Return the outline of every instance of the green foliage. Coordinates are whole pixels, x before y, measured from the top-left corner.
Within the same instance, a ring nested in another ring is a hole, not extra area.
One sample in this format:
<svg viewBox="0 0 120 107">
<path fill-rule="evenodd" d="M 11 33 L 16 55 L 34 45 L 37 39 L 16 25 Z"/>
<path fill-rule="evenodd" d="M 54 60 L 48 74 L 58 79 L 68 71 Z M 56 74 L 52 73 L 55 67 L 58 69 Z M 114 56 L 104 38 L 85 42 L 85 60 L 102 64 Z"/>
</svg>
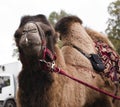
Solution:
<svg viewBox="0 0 120 107">
<path fill-rule="evenodd" d="M 53 25 L 53 28 L 55 26 L 56 22 L 59 22 L 57 21 L 64 17 L 72 15 L 67 13 L 63 10 L 61 10 L 60 13 L 54 12 L 56 11 L 51 12 L 48 18 L 49 22 Z M 59 40 L 58 44 L 61 49 L 62 46 L 62 42 L 63 41 Z"/>
<path fill-rule="evenodd" d="M 113 37 L 109 36 L 109 38 L 114 45 L 116 49 L 116 50 L 120 55 L 120 40 Z"/>
<path fill-rule="evenodd" d="M 109 13 L 111 17 L 109 18 L 107 24 L 108 22 L 107 30 L 106 28 L 106 33 L 107 33 L 110 40 L 111 40 L 115 47 L 118 53 L 120 54 L 120 0 L 116 0 L 116 1 L 109 4 L 108 9 L 108 13 Z"/>
<path fill-rule="evenodd" d="M 48 19 L 53 26 L 55 26 L 56 22 L 62 18 L 66 16 L 67 16 L 71 15 L 67 13 L 63 10 L 61 10 L 60 13 L 54 12 L 56 11 L 51 12 L 48 18 Z"/>
</svg>

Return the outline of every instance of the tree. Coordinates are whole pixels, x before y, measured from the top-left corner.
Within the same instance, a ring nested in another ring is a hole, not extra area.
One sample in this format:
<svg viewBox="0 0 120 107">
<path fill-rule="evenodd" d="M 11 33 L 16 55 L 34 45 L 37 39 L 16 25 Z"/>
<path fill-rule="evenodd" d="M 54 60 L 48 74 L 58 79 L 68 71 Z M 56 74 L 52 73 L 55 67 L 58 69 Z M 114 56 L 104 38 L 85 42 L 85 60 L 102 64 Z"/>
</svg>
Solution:
<svg viewBox="0 0 120 107">
<path fill-rule="evenodd" d="M 108 7 L 108 13 L 109 13 L 111 17 L 109 18 L 107 22 L 108 24 L 106 31 L 106 33 L 107 33 L 110 40 L 111 40 L 115 47 L 117 52 L 120 54 L 120 0 L 116 0 L 115 2 L 111 2 Z"/>
<path fill-rule="evenodd" d="M 55 26 L 56 22 L 59 22 L 57 21 L 66 16 L 72 15 L 67 13 L 63 10 L 61 10 L 60 13 L 54 12 L 56 11 L 51 12 L 48 18 L 49 22 L 53 25 L 53 28 Z M 60 48 L 61 46 L 62 48 L 62 41 L 60 39 L 58 43 Z"/>
<path fill-rule="evenodd" d="M 60 13 L 54 12 L 56 11 L 51 12 L 48 18 L 48 19 L 53 26 L 55 26 L 56 22 L 62 18 L 63 17 L 71 15 L 67 13 L 63 10 L 61 10 Z"/>
</svg>

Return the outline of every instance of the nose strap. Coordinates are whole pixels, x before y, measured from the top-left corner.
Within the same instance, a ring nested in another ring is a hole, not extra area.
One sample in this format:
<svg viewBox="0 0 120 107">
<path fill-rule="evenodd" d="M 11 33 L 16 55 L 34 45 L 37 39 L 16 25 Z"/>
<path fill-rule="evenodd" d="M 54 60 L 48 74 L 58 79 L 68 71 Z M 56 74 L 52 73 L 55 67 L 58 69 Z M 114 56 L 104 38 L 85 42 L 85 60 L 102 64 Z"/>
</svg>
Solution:
<svg viewBox="0 0 120 107">
<path fill-rule="evenodd" d="M 36 26 L 37 28 L 42 41 L 42 46 L 45 47 L 46 47 L 46 41 L 45 34 L 43 30 L 38 24 L 39 23 L 35 22 L 37 23 L 33 22 Z"/>
<path fill-rule="evenodd" d="M 43 30 L 39 24 L 41 24 L 36 22 L 30 21 L 30 22 L 35 24 L 38 30 L 40 37 L 42 41 L 42 46 L 41 44 L 42 51 L 38 53 L 38 56 L 41 54 L 39 53 L 43 54 L 42 57 L 42 59 L 46 60 L 47 62 L 51 62 L 56 59 L 56 56 L 54 55 L 53 54 L 46 46 L 46 39 L 45 34 Z M 26 43 L 28 42 L 27 36 L 25 39 Z"/>
<path fill-rule="evenodd" d="M 31 23 L 35 24 L 38 30 L 40 37 L 42 41 L 42 46 L 45 47 L 46 45 L 46 41 L 45 34 L 42 28 L 39 26 L 40 22 L 38 23 L 33 21 L 29 21 L 29 23 Z M 26 40 L 27 42 L 27 38 L 26 36 Z"/>
</svg>

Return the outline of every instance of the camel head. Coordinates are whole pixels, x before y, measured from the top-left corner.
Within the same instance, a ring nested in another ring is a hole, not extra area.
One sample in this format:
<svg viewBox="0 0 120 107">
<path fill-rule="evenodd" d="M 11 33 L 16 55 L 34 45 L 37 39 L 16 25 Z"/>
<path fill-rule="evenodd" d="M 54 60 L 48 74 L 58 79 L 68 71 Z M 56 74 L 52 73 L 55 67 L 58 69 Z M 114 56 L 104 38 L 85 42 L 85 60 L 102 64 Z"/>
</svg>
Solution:
<svg viewBox="0 0 120 107">
<path fill-rule="evenodd" d="M 23 57 L 25 58 L 26 57 L 30 59 L 31 58 L 35 58 L 33 59 L 37 58 L 37 59 L 42 57 L 43 56 L 43 52 L 46 47 L 52 52 L 54 52 L 53 44 L 55 43 L 54 40 L 54 35 L 55 33 L 52 27 L 49 23 L 44 15 L 40 14 L 41 15 L 31 16 L 24 16 L 21 20 L 21 22 L 19 26 L 14 35 L 16 43 L 17 46 L 21 57 L 23 58 Z"/>
<path fill-rule="evenodd" d="M 63 37 L 64 39 L 63 35 L 66 36 L 70 33 L 71 27 L 74 23 L 79 23 L 81 26 L 82 22 L 82 21 L 79 17 L 75 16 L 68 16 L 64 17 L 57 22 L 55 26 L 55 30 L 60 33 L 60 38 L 62 38 Z"/>
</svg>

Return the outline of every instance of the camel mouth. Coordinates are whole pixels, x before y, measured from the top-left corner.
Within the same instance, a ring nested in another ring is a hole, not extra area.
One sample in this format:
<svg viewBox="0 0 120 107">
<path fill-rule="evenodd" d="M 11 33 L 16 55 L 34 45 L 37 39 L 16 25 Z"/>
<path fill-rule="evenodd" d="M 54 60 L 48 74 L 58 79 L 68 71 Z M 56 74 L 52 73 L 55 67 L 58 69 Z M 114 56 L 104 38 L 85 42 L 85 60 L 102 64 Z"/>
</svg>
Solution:
<svg viewBox="0 0 120 107">
<path fill-rule="evenodd" d="M 41 51 L 41 45 L 31 44 L 33 45 L 27 45 L 22 47 L 22 49 L 24 53 L 25 54 L 29 56 L 32 55 L 30 56 L 34 55 L 38 55 Z"/>
</svg>

